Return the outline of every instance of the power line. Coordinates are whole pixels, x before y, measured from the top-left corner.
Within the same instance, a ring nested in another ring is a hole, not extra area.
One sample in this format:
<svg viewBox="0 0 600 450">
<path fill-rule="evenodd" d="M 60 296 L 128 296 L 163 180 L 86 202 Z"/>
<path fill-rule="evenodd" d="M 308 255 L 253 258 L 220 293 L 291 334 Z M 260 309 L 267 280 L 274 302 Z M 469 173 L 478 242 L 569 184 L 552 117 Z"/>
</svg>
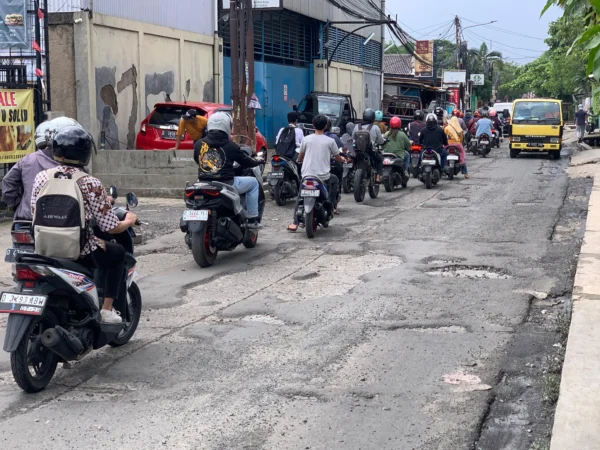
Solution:
<svg viewBox="0 0 600 450">
<path fill-rule="evenodd" d="M 466 33 L 482 40 L 483 43 L 490 40 L 476 33 L 469 30 L 465 30 Z M 511 50 L 503 50 L 503 52 L 511 53 L 520 56 L 527 58 L 527 57 L 531 58 L 535 58 L 533 55 L 529 56 L 518 53 Z M 516 48 L 503 43 L 495 40 L 492 40 L 494 44 L 501 47 Z M 546 52 L 545 51 L 537 50 L 525 49 L 517 48 L 518 49 L 533 52 L 538 54 L 538 56 Z"/>
<path fill-rule="evenodd" d="M 487 24 L 482 24 L 463 17 L 461 17 L 462 20 L 489 28 L 496 31 L 500 31 L 511 34 L 517 36 L 543 41 L 546 39 L 542 38 L 536 37 L 523 34 L 515 32 L 511 30 L 508 30 Z"/>
</svg>

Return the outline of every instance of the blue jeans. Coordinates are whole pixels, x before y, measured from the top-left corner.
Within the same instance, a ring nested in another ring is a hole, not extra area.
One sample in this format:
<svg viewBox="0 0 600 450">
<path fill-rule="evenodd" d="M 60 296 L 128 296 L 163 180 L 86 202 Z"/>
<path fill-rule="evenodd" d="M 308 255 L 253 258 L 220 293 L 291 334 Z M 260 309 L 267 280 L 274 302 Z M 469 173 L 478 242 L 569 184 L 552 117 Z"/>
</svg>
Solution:
<svg viewBox="0 0 600 450">
<path fill-rule="evenodd" d="M 442 171 L 446 166 L 448 153 L 446 149 L 444 147 L 440 150 L 435 151 L 440 155 L 440 162 L 441 167 Z M 424 152 L 425 154 L 426 149 L 421 150 L 421 160 L 423 157 Z"/>
<path fill-rule="evenodd" d="M 238 190 L 239 194 L 246 194 L 246 209 L 247 207 L 248 218 L 257 218 L 259 213 L 258 209 L 259 195 L 259 184 L 256 178 L 250 177 L 234 177 L 233 186 Z"/>
<path fill-rule="evenodd" d="M 411 160 L 411 156 L 409 152 L 407 152 L 405 153 L 404 162 L 404 166 L 403 168 L 405 172 L 408 172 L 410 167 Z"/>
</svg>

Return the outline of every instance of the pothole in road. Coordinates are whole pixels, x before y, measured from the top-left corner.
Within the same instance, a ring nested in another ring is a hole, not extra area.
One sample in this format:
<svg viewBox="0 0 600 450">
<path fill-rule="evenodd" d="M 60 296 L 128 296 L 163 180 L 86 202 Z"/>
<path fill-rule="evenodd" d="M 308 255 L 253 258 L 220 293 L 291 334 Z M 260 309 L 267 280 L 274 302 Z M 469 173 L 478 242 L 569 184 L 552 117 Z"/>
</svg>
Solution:
<svg viewBox="0 0 600 450">
<path fill-rule="evenodd" d="M 424 258 L 422 261 L 423 264 L 437 265 L 444 264 L 457 264 L 466 261 L 466 259 L 461 257 L 455 257 L 447 259 L 443 257 L 437 256 L 429 256 L 431 257 Z"/>
<path fill-rule="evenodd" d="M 439 200 L 449 204 L 461 204 L 468 203 L 468 198 L 462 197 L 440 197 Z"/>
<path fill-rule="evenodd" d="M 218 323 L 224 323 L 247 322 L 259 322 L 271 325 L 285 325 L 285 322 L 273 316 L 264 314 L 253 314 L 255 315 L 250 315 L 237 318 L 222 318 Z"/>
<path fill-rule="evenodd" d="M 542 204 L 542 201 L 536 201 L 534 202 L 514 202 L 512 203 L 516 206 L 534 206 Z"/>
<path fill-rule="evenodd" d="M 447 277 L 452 277 L 472 279 L 502 279 L 506 280 L 512 278 L 507 273 L 499 269 L 487 266 L 464 266 L 454 265 L 456 266 L 451 266 L 436 268 L 426 272 L 427 274 L 436 276 Z"/>
</svg>

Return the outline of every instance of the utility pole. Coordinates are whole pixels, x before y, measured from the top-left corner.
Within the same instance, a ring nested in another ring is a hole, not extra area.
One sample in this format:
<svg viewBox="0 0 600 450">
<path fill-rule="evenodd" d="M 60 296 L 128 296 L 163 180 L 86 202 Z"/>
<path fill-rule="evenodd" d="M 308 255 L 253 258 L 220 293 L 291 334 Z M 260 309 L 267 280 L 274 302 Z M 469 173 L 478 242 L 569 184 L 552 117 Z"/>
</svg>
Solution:
<svg viewBox="0 0 600 450">
<path fill-rule="evenodd" d="M 380 99 L 377 100 L 380 102 L 380 107 L 383 107 L 384 89 L 384 67 L 385 49 L 386 45 L 385 41 L 386 31 L 386 24 L 382 23 L 381 28 L 381 42 L 382 46 L 381 67 L 381 74 Z M 386 0 L 381 0 L 381 15 L 380 19 L 384 22 L 387 18 L 385 13 L 386 11 Z"/>
<path fill-rule="evenodd" d="M 241 127 L 235 129 L 235 131 L 238 136 L 245 135 L 247 128 L 247 73 L 246 69 L 247 65 L 246 58 L 246 18 L 247 14 L 246 1 L 242 0 L 240 3 L 239 16 L 240 54 L 240 62 L 239 66 L 240 72 L 240 99 L 241 103 L 240 108 L 240 117 Z M 238 143 L 242 143 L 239 137 Z"/>
<path fill-rule="evenodd" d="M 253 15 L 253 9 L 252 0 L 246 0 L 246 18 L 247 22 L 246 51 L 246 55 L 248 67 L 248 76 L 247 85 L 248 87 L 247 98 L 249 102 L 251 100 L 255 92 L 254 56 L 254 38 Z M 255 108 L 249 108 L 247 118 L 247 134 L 250 139 L 252 152 L 256 149 L 256 125 Z"/>
<path fill-rule="evenodd" d="M 458 16 L 455 17 L 456 40 L 457 55 L 456 66 L 456 67 L 459 71 L 461 68 L 460 56 L 461 50 L 460 30 L 461 26 L 460 20 Z"/>
<path fill-rule="evenodd" d="M 233 110 L 233 123 L 234 129 L 239 130 L 241 129 L 240 111 L 241 111 L 241 100 L 240 95 L 241 91 L 240 86 L 240 78 L 239 41 L 238 37 L 239 29 L 238 4 L 237 0 L 230 0 L 230 31 L 231 53 L 232 92 Z"/>
</svg>

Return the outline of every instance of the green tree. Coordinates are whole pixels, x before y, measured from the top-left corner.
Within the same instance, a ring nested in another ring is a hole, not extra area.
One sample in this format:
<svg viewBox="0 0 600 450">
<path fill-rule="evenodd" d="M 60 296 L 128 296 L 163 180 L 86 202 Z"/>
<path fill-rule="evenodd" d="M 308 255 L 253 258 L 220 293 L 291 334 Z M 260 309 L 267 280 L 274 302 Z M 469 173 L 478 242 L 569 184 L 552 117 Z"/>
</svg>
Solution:
<svg viewBox="0 0 600 450">
<path fill-rule="evenodd" d="M 479 48 L 472 48 L 467 51 L 466 66 L 468 74 L 482 73 L 485 77 L 484 85 L 475 87 L 474 91 L 478 98 L 484 101 L 489 101 L 492 96 L 493 86 L 497 79 L 497 72 L 501 70 L 504 66 L 501 53 L 497 51 L 490 51 L 486 44 L 483 42 Z"/>
</svg>

